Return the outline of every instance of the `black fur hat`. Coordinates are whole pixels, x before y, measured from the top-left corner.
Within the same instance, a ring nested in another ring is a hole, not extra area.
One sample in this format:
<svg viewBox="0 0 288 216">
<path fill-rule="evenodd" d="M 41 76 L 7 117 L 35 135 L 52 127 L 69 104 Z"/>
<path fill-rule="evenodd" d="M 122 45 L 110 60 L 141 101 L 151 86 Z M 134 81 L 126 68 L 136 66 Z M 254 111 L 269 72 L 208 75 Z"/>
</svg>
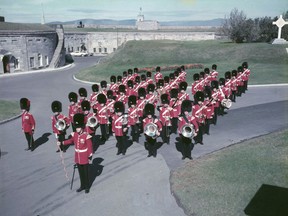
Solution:
<svg viewBox="0 0 288 216">
<path fill-rule="evenodd" d="M 156 68 L 156 72 L 160 72 L 161 70 L 160 66 L 157 66 Z"/>
<path fill-rule="evenodd" d="M 174 79 L 173 80 L 176 78 L 175 77 L 174 73 L 170 73 L 169 76 L 170 80 Z"/>
<path fill-rule="evenodd" d="M 211 88 L 214 89 L 214 88 L 218 89 L 219 85 L 217 80 L 213 80 L 212 82 L 211 80 Z"/>
<path fill-rule="evenodd" d="M 232 72 L 229 71 L 225 72 L 225 79 L 231 79 L 231 73 Z"/>
<path fill-rule="evenodd" d="M 205 76 L 205 74 L 202 70 L 199 74 L 199 78 L 204 78 Z"/>
<path fill-rule="evenodd" d="M 136 105 L 137 99 L 138 98 L 134 95 L 130 95 L 128 98 L 128 104 L 130 108 L 131 106 L 132 105 Z"/>
<path fill-rule="evenodd" d="M 224 86 L 225 84 L 225 78 L 220 78 L 219 81 L 219 85 L 220 85 Z"/>
<path fill-rule="evenodd" d="M 126 92 L 126 86 L 122 84 L 120 85 L 119 86 L 118 91 L 124 93 Z"/>
<path fill-rule="evenodd" d="M 164 93 L 166 94 L 162 94 L 161 97 L 161 103 L 164 104 L 169 104 L 169 99 L 168 94 Z"/>
<path fill-rule="evenodd" d="M 77 128 L 83 128 L 85 127 L 84 114 L 80 113 L 76 113 L 73 117 L 74 126 Z"/>
<path fill-rule="evenodd" d="M 86 89 L 82 87 L 82 88 L 79 89 L 78 92 L 81 97 L 87 97 L 87 90 Z"/>
<path fill-rule="evenodd" d="M 116 76 L 114 75 L 113 74 L 110 78 L 110 82 L 112 82 L 116 83 Z"/>
<path fill-rule="evenodd" d="M 128 74 L 127 71 L 124 71 L 123 73 L 123 77 L 127 77 Z"/>
<path fill-rule="evenodd" d="M 145 98 L 146 96 L 146 92 L 145 88 L 142 88 L 142 87 L 138 89 L 138 95 L 139 99 L 141 96 Z"/>
<path fill-rule="evenodd" d="M 103 80 L 100 82 L 101 89 L 102 88 L 107 88 L 107 81 Z"/>
<path fill-rule="evenodd" d="M 240 65 L 237 69 L 238 72 L 243 72 L 243 67 L 241 66 Z"/>
<path fill-rule="evenodd" d="M 97 84 L 93 84 L 92 87 L 92 91 L 94 92 L 98 92 L 99 90 L 99 85 Z"/>
<path fill-rule="evenodd" d="M 169 76 L 164 76 L 164 83 L 169 83 L 170 79 Z"/>
<path fill-rule="evenodd" d="M 113 99 L 114 98 L 114 94 L 112 90 L 108 90 L 107 93 L 107 98 L 109 99 Z"/>
<path fill-rule="evenodd" d="M 204 92 L 200 91 L 197 91 L 194 96 L 194 100 L 195 102 L 202 101 L 203 103 L 204 99 L 204 95 L 205 97 Z"/>
<path fill-rule="evenodd" d="M 217 65 L 215 64 L 212 65 L 212 70 L 216 70 L 217 69 Z"/>
<path fill-rule="evenodd" d="M 155 85 L 153 83 L 149 83 L 151 84 L 148 84 L 147 89 L 148 94 L 150 92 L 154 92 L 155 88 Z"/>
<path fill-rule="evenodd" d="M 58 112 L 62 112 L 62 103 L 59 101 L 53 101 L 51 105 L 51 108 L 52 112 L 55 112 L 53 113 Z"/>
<path fill-rule="evenodd" d="M 30 102 L 29 99 L 25 98 L 21 98 L 20 101 L 20 108 L 22 109 L 29 110 L 30 106 Z"/>
<path fill-rule="evenodd" d="M 243 68 L 246 69 L 248 68 L 248 63 L 247 62 L 243 62 L 242 65 Z"/>
<path fill-rule="evenodd" d="M 122 77 L 123 76 L 119 75 L 117 77 L 117 82 L 122 82 Z"/>
<path fill-rule="evenodd" d="M 91 108 L 90 103 L 89 101 L 85 100 L 83 100 L 81 104 L 81 107 L 83 111 L 90 111 Z"/>
<path fill-rule="evenodd" d="M 78 99 L 78 95 L 74 92 L 70 92 L 68 95 L 69 102 L 75 102 L 76 103 Z"/>
<path fill-rule="evenodd" d="M 195 73 L 193 76 L 193 80 L 195 81 L 199 80 L 200 77 L 198 73 Z"/>
<path fill-rule="evenodd" d="M 141 74 L 141 79 L 142 81 L 146 81 L 146 75 L 145 74 Z"/>
<path fill-rule="evenodd" d="M 177 98 L 178 96 L 179 90 L 175 88 L 174 88 L 170 90 L 170 97 L 173 98 Z"/>
<path fill-rule="evenodd" d="M 133 70 L 132 69 L 128 69 L 128 74 L 131 75 L 133 74 Z"/>
<path fill-rule="evenodd" d="M 151 77 L 152 75 L 153 74 L 149 71 L 147 71 L 146 74 L 147 77 Z"/>
<path fill-rule="evenodd" d="M 232 71 L 231 75 L 236 77 L 237 75 L 237 70 L 232 70 Z"/>
<path fill-rule="evenodd" d="M 209 74 L 210 73 L 210 69 L 209 68 L 205 68 L 204 71 L 205 74 Z"/>
<path fill-rule="evenodd" d="M 129 87 L 133 88 L 134 85 L 132 80 L 128 80 L 127 85 Z"/>
<path fill-rule="evenodd" d="M 179 86 L 180 92 L 182 90 L 186 91 L 188 83 L 187 85 L 187 82 L 183 81 L 179 84 Z"/>
<path fill-rule="evenodd" d="M 174 77 L 178 77 L 179 75 L 179 71 L 177 70 L 175 71 L 174 72 Z"/>
<path fill-rule="evenodd" d="M 134 73 L 138 73 L 138 68 L 135 67 L 134 69 Z"/>
<path fill-rule="evenodd" d="M 192 102 L 189 100 L 183 100 L 182 104 L 181 105 L 181 112 L 184 113 L 186 111 L 191 112 L 192 110 Z"/>
<path fill-rule="evenodd" d="M 117 101 L 116 103 L 115 101 L 114 108 L 115 113 L 120 112 L 124 113 L 125 109 L 123 102 L 119 101 Z"/>
<path fill-rule="evenodd" d="M 164 79 L 159 79 L 158 82 L 158 86 L 160 87 L 164 87 Z"/>
<path fill-rule="evenodd" d="M 145 105 L 144 112 L 146 116 L 149 115 L 154 115 L 155 111 L 154 105 L 149 103 L 148 103 Z"/>
<path fill-rule="evenodd" d="M 136 76 L 135 79 L 135 83 L 140 83 L 140 76 Z"/>
<path fill-rule="evenodd" d="M 204 91 L 204 97 L 207 98 L 211 98 L 211 90 L 209 86 L 205 86 L 203 93 Z"/>
<path fill-rule="evenodd" d="M 103 93 L 99 93 L 101 94 L 98 94 L 97 99 L 98 103 L 102 104 L 106 104 L 107 99 L 105 95 Z"/>
</svg>

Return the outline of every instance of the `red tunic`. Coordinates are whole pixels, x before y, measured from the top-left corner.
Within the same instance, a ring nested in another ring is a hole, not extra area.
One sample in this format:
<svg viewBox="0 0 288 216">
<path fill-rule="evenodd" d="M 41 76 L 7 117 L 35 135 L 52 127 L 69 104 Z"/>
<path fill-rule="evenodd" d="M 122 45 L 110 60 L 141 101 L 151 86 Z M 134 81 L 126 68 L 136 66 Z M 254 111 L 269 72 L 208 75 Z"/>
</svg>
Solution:
<svg viewBox="0 0 288 216">
<path fill-rule="evenodd" d="M 70 122 L 68 118 L 69 117 L 67 117 L 64 115 L 60 113 L 59 115 L 55 116 L 56 115 L 51 116 L 52 124 L 52 130 L 54 134 L 61 134 L 61 130 L 60 132 L 56 127 L 56 124 L 58 120 L 64 120 L 67 126 L 68 126 Z"/>
<path fill-rule="evenodd" d="M 192 116 L 196 118 L 196 121 L 199 123 L 203 123 L 201 124 L 205 123 L 205 117 L 206 119 L 205 112 L 205 108 L 207 108 L 203 105 L 200 106 L 199 104 L 195 104 L 197 105 L 193 105 L 192 110 Z"/>
<path fill-rule="evenodd" d="M 33 130 L 35 130 L 35 126 L 36 126 L 34 118 L 32 114 L 25 110 L 22 114 L 22 129 L 25 133 L 29 133 L 31 135 Z"/>
<path fill-rule="evenodd" d="M 163 126 L 170 126 L 171 124 L 171 115 L 170 111 L 173 109 L 169 106 L 165 107 L 166 106 L 162 106 L 160 107 L 159 116 L 160 120 Z"/>
<path fill-rule="evenodd" d="M 128 101 L 128 99 L 127 95 L 123 94 L 120 94 L 116 96 L 116 101 L 120 101 L 124 103 L 125 105 Z"/>
<path fill-rule="evenodd" d="M 212 119 L 214 114 L 214 106 L 209 99 L 205 99 L 203 103 L 204 103 L 204 105 L 208 108 L 204 109 L 204 113 L 206 117 L 206 119 Z"/>
<path fill-rule="evenodd" d="M 78 104 L 74 103 L 76 104 L 72 104 L 68 106 L 68 111 L 69 121 L 72 122 L 73 122 L 73 116 L 80 111 L 79 110 Z"/>
<path fill-rule="evenodd" d="M 204 89 L 204 80 L 202 81 L 197 80 L 193 82 L 192 85 L 191 89 L 192 93 L 192 95 L 195 95 L 197 91 L 203 91 Z"/>
<path fill-rule="evenodd" d="M 158 102 L 157 97 L 157 96 L 153 94 L 147 94 L 145 100 L 146 98 L 146 102 L 149 103 L 153 104 L 155 108 Z"/>
<path fill-rule="evenodd" d="M 123 125 L 124 117 L 123 115 L 119 116 L 115 114 L 113 115 L 112 116 L 112 130 L 114 134 L 115 132 L 115 136 L 123 136 L 123 129 L 124 123 Z"/>
<path fill-rule="evenodd" d="M 158 83 L 159 79 L 163 79 L 163 76 L 161 72 L 156 72 L 154 75 L 154 79 L 155 83 Z"/>
<path fill-rule="evenodd" d="M 98 120 L 99 120 L 99 124 L 107 124 L 108 122 L 108 110 L 106 106 L 104 105 L 103 107 L 102 104 L 98 104 L 96 105 Z"/>
<path fill-rule="evenodd" d="M 126 94 L 128 97 L 132 95 L 138 96 L 137 95 L 138 93 L 134 90 L 136 89 L 130 88 L 128 88 L 126 92 Z"/>
<path fill-rule="evenodd" d="M 194 127 L 195 132 L 198 133 L 199 128 L 197 123 L 196 118 L 190 115 L 186 116 L 186 117 L 188 121 L 187 123 L 186 120 L 182 117 L 184 116 L 179 116 L 178 119 L 178 133 L 181 134 L 182 134 L 182 130 L 181 130 L 184 125 L 187 124 L 192 124 Z"/>
<path fill-rule="evenodd" d="M 138 120 L 138 115 L 137 111 L 138 111 L 136 107 L 129 107 L 128 110 L 128 126 L 130 127 L 131 125 L 135 125 L 139 119 Z"/>
<path fill-rule="evenodd" d="M 63 144 L 66 145 L 74 143 L 75 151 L 75 163 L 78 164 L 84 165 L 89 163 L 89 159 L 88 158 L 92 156 L 93 152 L 91 137 L 87 132 L 83 132 L 79 134 L 76 132 L 72 132 L 71 134 L 71 138 L 67 140 L 64 141 Z"/>
<path fill-rule="evenodd" d="M 178 98 L 177 102 L 175 98 L 172 98 L 170 101 L 170 102 L 169 106 L 173 109 L 170 112 L 172 118 L 175 118 L 179 116 L 181 112 L 181 100 L 180 102 Z"/>
<path fill-rule="evenodd" d="M 98 118 L 95 113 L 90 113 L 87 115 L 85 115 L 84 120 L 85 125 L 86 123 L 85 130 L 83 130 L 89 134 L 94 134 L 96 130 L 96 127 L 89 127 L 87 124 L 88 119 L 91 117 L 95 117 L 99 123 L 99 121 Z"/>
<path fill-rule="evenodd" d="M 160 121 L 156 118 L 152 118 L 154 117 L 150 118 L 147 117 L 143 119 L 143 129 L 145 129 L 145 126 L 149 123 L 153 123 L 157 125 L 157 129 L 159 133 L 162 129 L 162 125 Z"/>
<path fill-rule="evenodd" d="M 138 109 L 137 113 L 139 117 L 143 117 L 143 111 L 146 104 L 145 101 L 147 100 L 143 99 L 139 99 L 138 98 L 137 103 L 136 105 Z"/>
</svg>

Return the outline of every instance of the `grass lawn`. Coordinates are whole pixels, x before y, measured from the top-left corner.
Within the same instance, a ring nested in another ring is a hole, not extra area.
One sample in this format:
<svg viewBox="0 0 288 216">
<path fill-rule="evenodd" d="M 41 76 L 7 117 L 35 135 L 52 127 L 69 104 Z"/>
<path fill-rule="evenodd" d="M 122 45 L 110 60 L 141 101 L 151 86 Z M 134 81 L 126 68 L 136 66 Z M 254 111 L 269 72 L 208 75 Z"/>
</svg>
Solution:
<svg viewBox="0 0 288 216">
<path fill-rule="evenodd" d="M 288 129 L 252 139 L 229 147 L 223 150 L 205 156 L 196 160 L 189 162 L 183 167 L 171 173 L 171 188 L 179 203 L 186 211 L 186 215 L 209 216 L 223 215 L 230 216 L 245 215 L 243 211 L 262 184 L 268 184 L 288 188 L 288 147 L 287 143 L 288 137 Z"/>
<path fill-rule="evenodd" d="M 8 119 L 17 115 L 21 114 L 21 109 L 20 111 L 19 103 L 18 101 L 14 101 L 0 100 L 0 121 L 2 121 Z"/>
<path fill-rule="evenodd" d="M 77 74 L 76 77 L 87 81 L 98 82 L 102 80 L 110 81 L 110 75 L 121 75 L 127 69 L 136 67 L 140 68 L 149 67 L 161 66 L 178 65 L 196 63 L 202 64 L 211 69 L 212 64 L 218 64 L 219 77 L 224 77 L 225 72 L 235 69 L 242 64 L 243 61 L 248 61 L 252 74 L 249 83 L 254 84 L 288 83 L 288 54 L 286 50 L 286 45 L 273 45 L 266 43 L 248 43 L 238 44 L 216 40 L 210 41 L 182 41 L 158 40 L 156 41 L 130 41 L 120 48 L 114 53 L 108 56 L 103 62 L 96 66 L 84 70 Z M 187 82 L 191 85 L 193 78 L 193 74 L 202 71 L 199 69 L 188 70 Z M 163 72 L 164 75 L 168 75 L 171 72 Z"/>
</svg>

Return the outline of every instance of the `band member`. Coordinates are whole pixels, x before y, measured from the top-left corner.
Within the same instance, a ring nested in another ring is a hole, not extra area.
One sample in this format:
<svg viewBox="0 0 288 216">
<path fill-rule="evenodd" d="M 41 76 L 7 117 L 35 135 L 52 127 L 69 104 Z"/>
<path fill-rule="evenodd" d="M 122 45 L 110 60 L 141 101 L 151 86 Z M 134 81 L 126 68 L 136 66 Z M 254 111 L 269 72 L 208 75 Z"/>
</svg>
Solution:
<svg viewBox="0 0 288 216">
<path fill-rule="evenodd" d="M 126 89 L 125 85 L 120 85 L 118 90 L 119 94 L 117 95 L 115 100 L 118 101 L 120 101 L 124 103 L 124 106 L 127 102 L 128 98 L 126 94 Z"/>
<path fill-rule="evenodd" d="M 139 72 L 138 68 L 134 68 L 133 71 L 133 79 L 135 82 L 135 78 L 140 75 L 137 73 Z"/>
<path fill-rule="evenodd" d="M 78 97 L 78 95 L 74 92 L 70 92 L 68 96 L 69 102 L 70 100 L 70 105 L 68 106 L 68 110 L 69 122 L 71 122 L 73 132 L 75 132 L 75 127 L 73 121 L 73 116 L 77 113 L 79 112 L 79 107 L 77 103 Z"/>
<path fill-rule="evenodd" d="M 231 80 L 231 84 L 232 98 L 232 100 L 231 98 L 232 102 L 236 102 L 237 90 L 237 70 L 232 70 L 231 76 L 232 74 Z"/>
<path fill-rule="evenodd" d="M 217 65 L 215 64 L 212 65 L 212 70 L 210 72 L 210 81 L 217 80 L 218 80 L 218 72 L 216 71 L 217 69 Z"/>
<path fill-rule="evenodd" d="M 204 128 L 203 134 L 204 133 L 208 135 L 210 134 L 210 124 L 214 123 L 213 122 L 214 110 L 214 105 L 212 103 L 211 95 L 211 91 L 210 87 L 206 86 L 203 92 L 204 92 L 204 101 L 203 103 L 206 108 L 204 110 L 205 113 L 203 114 L 206 116 Z"/>
<path fill-rule="evenodd" d="M 105 80 L 103 80 L 100 82 L 101 90 L 102 88 L 101 93 L 104 94 L 107 98 L 107 81 Z"/>
<path fill-rule="evenodd" d="M 130 79 L 127 83 L 128 88 L 127 89 L 126 95 L 129 97 L 129 96 L 133 95 L 137 96 L 137 93 L 133 87 L 134 87 L 133 81 L 131 80 Z"/>
<path fill-rule="evenodd" d="M 232 82 L 231 76 L 231 72 L 230 71 L 226 71 L 228 72 L 225 72 L 225 87 L 229 88 L 230 90 L 230 94 L 229 99 L 234 102 L 235 102 L 237 87 L 235 82 Z"/>
<path fill-rule="evenodd" d="M 145 74 L 141 74 L 141 78 L 140 76 L 141 81 L 139 85 L 141 85 L 139 86 L 146 89 L 148 84 L 146 81 L 146 75 Z"/>
<path fill-rule="evenodd" d="M 128 82 L 130 79 L 133 83 L 135 78 L 133 75 L 133 70 L 132 69 L 128 69 Z"/>
<path fill-rule="evenodd" d="M 63 142 L 63 145 L 68 145 L 74 143 L 75 153 L 74 161 L 77 166 L 79 174 L 80 180 L 80 188 L 77 189 L 77 192 L 82 192 L 80 191 L 85 190 L 85 193 L 89 193 L 90 188 L 89 175 L 89 160 L 92 160 L 93 149 L 91 140 L 91 136 L 86 132 L 84 131 L 85 125 L 84 115 L 80 113 L 74 114 L 73 121 L 76 128 L 76 132 L 72 132 L 71 134 L 71 138 L 62 142 L 58 141 L 57 143 L 60 147 Z"/>
<path fill-rule="evenodd" d="M 243 74 L 244 86 L 244 94 L 246 89 L 247 91 L 248 89 L 248 82 L 250 75 L 251 71 L 250 73 L 250 69 L 248 69 L 248 64 L 247 62 L 244 62 L 242 63 L 243 71 L 244 76 Z"/>
<path fill-rule="evenodd" d="M 59 101 L 53 101 L 51 105 L 52 112 L 55 114 L 51 117 L 52 123 L 52 130 L 58 142 L 61 142 L 60 149 L 58 148 L 56 152 L 60 152 L 60 150 L 64 152 L 66 152 L 66 150 L 63 145 L 62 143 L 65 139 L 66 131 L 68 128 L 70 123 L 69 118 L 62 114 L 62 103 Z M 76 115 L 75 113 L 74 117 Z"/>
<path fill-rule="evenodd" d="M 171 89 L 176 88 L 180 87 L 179 86 L 177 82 L 177 80 L 175 80 L 175 76 L 174 73 L 170 73 L 169 75 L 170 83 L 171 84 L 169 84 Z"/>
<path fill-rule="evenodd" d="M 146 82 L 149 86 L 149 84 L 153 84 L 152 73 L 149 71 L 147 71 L 146 74 Z"/>
<path fill-rule="evenodd" d="M 136 108 L 137 106 L 137 114 L 139 118 L 140 124 L 139 122 L 139 127 L 140 133 L 143 133 L 143 119 L 144 109 L 146 102 L 145 98 L 146 96 L 146 90 L 143 88 L 139 88 L 138 93 L 138 98 Z"/>
<path fill-rule="evenodd" d="M 141 89 L 140 80 L 140 76 L 136 76 L 135 79 L 134 85 L 134 89 L 137 93 L 138 96 L 138 91 L 140 87 Z"/>
<path fill-rule="evenodd" d="M 134 95 L 130 95 L 128 99 L 128 107 L 129 105 L 128 112 L 128 128 L 131 128 L 131 133 L 132 141 L 135 142 L 139 143 L 139 123 L 140 123 L 138 114 L 138 110 L 136 106 L 137 102 L 137 97 Z"/>
<path fill-rule="evenodd" d="M 197 136 L 194 136 L 194 138 L 195 144 L 199 143 L 199 144 L 203 145 L 203 133 L 205 125 L 205 118 L 206 120 L 205 111 L 206 107 L 203 102 L 204 102 L 204 94 L 202 91 L 198 91 L 194 96 L 194 104 L 192 107 L 193 111 L 192 112 L 192 116 L 195 117 L 196 121 L 198 124 L 198 129 Z"/>
<path fill-rule="evenodd" d="M 89 99 L 90 104 L 92 107 L 96 105 L 97 101 L 97 97 L 99 93 L 99 85 L 97 84 L 93 84 L 91 88 L 92 88 L 92 93 L 90 95 L 90 101 Z"/>
<path fill-rule="evenodd" d="M 119 87 L 122 83 L 122 77 L 123 76 L 119 75 L 117 77 L 117 85 L 116 94 L 118 94 Z"/>
<path fill-rule="evenodd" d="M 197 91 L 202 91 L 204 89 L 204 85 L 203 85 L 204 83 L 199 80 L 200 78 L 199 74 L 197 73 L 196 72 L 193 76 L 194 82 L 192 83 L 191 92 L 192 90 L 192 95 L 195 95 Z"/>
<path fill-rule="evenodd" d="M 22 111 L 22 116 L 21 114 L 22 122 L 22 130 L 24 133 L 27 141 L 28 147 L 28 148 L 24 150 L 28 151 L 29 150 L 34 151 L 35 147 L 33 135 L 35 130 L 35 125 L 36 127 L 35 121 L 33 115 L 29 112 L 30 110 L 30 100 L 26 98 L 21 98 L 20 101 L 20 107 Z"/>
<path fill-rule="evenodd" d="M 237 70 L 237 83 L 236 81 L 237 85 L 237 96 L 240 96 L 240 98 L 243 92 L 244 94 L 244 88 L 245 90 L 244 84 L 244 80 L 243 67 L 241 66 L 239 66 Z"/>
<path fill-rule="evenodd" d="M 187 82 L 181 82 L 179 85 L 179 95 L 178 95 L 180 102 L 184 101 L 185 100 L 189 100 L 189 95 L 186 91 L 187 87 Z"/>
<path fill-rule="evenodd" d="M 113 95 L 116 96 L 118 89 L 118 84 L 116 82 L 116 76 L 112 75 L 110 78 L 110 83 L 109 90 L 112 90 L 113 91 Z"/>
<path fill-rule="evenodd" d="M 187 72 L 185 71 L 185 67 L 183 64 L 180 68 L 180 72 L 179 76 L 181 77 L 181 81 L 186 81 Z"/>
<path fill-rule="evenodd" d="M 87 90 L 86 89 L 82 87 L 83 88 L 79 88 L 78 92 L 80 97 L 78 101 L 79 112 L 81 112 L 81 105 L 82 101 L 87 100 Z"/>
<path fill-rule="evenodd" d="M 166 90 L 164 88 L 164 80 L 163 79 L 159 79 L 157 85 L 157 97 L 160 101 L 161 95 L 166 93 Z"/>
<path fill-rule="evenodd" d="M 219 90 L 221 95 L 221 99 L 219 109 L 219 114 L 222 115 L 226 114 L 228 113 L 224 111 L 226 107 L 223 106 L 221 102 L 222 102 L 223 99 L 228 99 L 230 96 L 230 88 L 229 90 L 226 86 L 225 88 L 225 78 L 220 78 L 218 84 L 219 82 Z"/>
<path fill-rule="evenodd" d="M 101 132 L 101 141 L 105 142 L 106 141 L 107 141 L 109 136 L 108 119 L 108 109 L 106 106 L 107 99 L 105 95 L 102 93 L 100 93 L 97 98 L 98 103 L 97 104 L 96 106 L 98 118 L 100 126 Z"/>
<path fill-rule="evenodd" d="M 167 93 L 170 98 L 169 93 L 171 89 L 170 84 L 170 80 L 169 76 L 165 76 L 164 79 L 164 84 L 163 88 L 165 93 Z"/>
<path fill-rule="evenodd" d="M 189 114 L 192 110 L 192 102 L 189 100 L 184 100 L 181 105 L 181 113 L 179 116 L 178 133 L 180 138 L 180 142 L 182 147 L 181 149 L 182 153 L 182 160 L 186 159 L 184 158 L 188 158 L 192 161 L 191 152 L 194 148 L 194 144 L 192 142 L 192 138 L 197 135 L 198 129 L 198 124 L 195 117 Z"/>
<path fill-rule="evenodd" d="M 162 124 L 162 131 L 161 136 L 164 143 L 170 144 L 170 139 L 171 121 L 171 116 L 170 111 L 171 113 L 172 109 L 169 105 L 169 98 L 168 94 L 162 94 L 161 97 L 161 106 L 158 106 L 157 108 L 159 112 L 159 119 Z"/>
<path fill-rule="evenodd" d="M 157 83 L 158 83 L 159 79 L 163 79 L 163 76 L 161 72 L 161 69 L 158 65 L 156 68 L 156 73 L 154 75 L 154 82 Z"/>
<path fill-rule="evenodd" d="M 84 115 L 84 120 L 85 126 L 84 131 L 88 133 L 92 138 L 91 139 L 93 144 L 93 140 L 95 136 L 96 129 L 98 125 L 99 120 L 98 122 L 97 116 L 96 114 L 92 112 L 91 114 L 90 109 L 91 109 L 90 102 L 88 101 L 83 101 L 81 105 L 82 111 Z"/>
<path fill-rule="evenodd" d="M 171 133 L 177 134 L 178 122 L 178 116 L 180 115 L 181 111 L 181 103 L 183 103 L 179 100 L 178 95 L 179 90 L 176 88 L 172 89 L 171 88 L 170 95 L 170 104 L 169 104 L 172 109 L 171 112 L 171 129 Z"/>
<path fill-rule="evenodd" d="M 120 101 L 116 101 L 114 105 L 114 109 L 115 113 L 112 117 L 112 130 L 114 135 L 115 135 L 117 142 L 116 146 L 118 147 L 117 155 L 121 154 L 124 155 L 126 154 L 126 148 L 127 150 L 126 143 L 126 139 L 127 139 L 126 135 L 128 128 L 127 123 L 128 125 L 128 116 L 124 115 L 125 107 L 125 105 Z"/>
<path fill-rule="evenodd" d="M 219 88 L 219 84 L 217 80 L 213 80 L 211 83 L 212 95 L 211 93 L 212 101 L 213 106 L 214 104 L 214 109 L 213 124 L 216 125 L 217 123 L 217 117 L 219 114 L 219 109 L 221 97 L 220 93 L 218 89 Z"/>
<path fill-rule="evenodd" d="M 126 86 L 128 81 L 128 75 L 127 71 L 124 71 L 123 73 L 122 80 L 122 84 Z"/>
<path fill-rule="evenodd" d="M 143 120 L 143 132 L 144 130 L 146 140 L 145 145 L 147 147 L 148 153 L 148 157 L 152 156 L 152 154 L 155 158 L 157 155 L 157 137 L 161 135 L 160 134 L 162 130 L 162 125 L 160 121 L 158 120 L 154 114 L 155 114 L 155 109 L 153 104 L 148 104 L 150 103 L 146 104 L 144 109 L 145 117 Z M 149 133 L 152 132 L 151 134 Z"/>
<path fill-rule="evenodd" d="M 204 87 L 206 86 L 210 87 L 211 85 L 211 80 L 212 82 L 210 75 L 210 69 L 208 68 L 204 68 L 204 74 L 205 72 L 204 80 L 205 78 Z"/>
<path fill-rule="evenodd" d="M 151 83 L 152 84 L 148 84 L 147 89 L 147 93 L 149 94 L 146 94 L 146 103 L 150 103 L 154 105 L 155 108 L 158 102 L 157 100 L 157 96 L 154 94 L 155 86 L 155 85 Z"/>
</svg>

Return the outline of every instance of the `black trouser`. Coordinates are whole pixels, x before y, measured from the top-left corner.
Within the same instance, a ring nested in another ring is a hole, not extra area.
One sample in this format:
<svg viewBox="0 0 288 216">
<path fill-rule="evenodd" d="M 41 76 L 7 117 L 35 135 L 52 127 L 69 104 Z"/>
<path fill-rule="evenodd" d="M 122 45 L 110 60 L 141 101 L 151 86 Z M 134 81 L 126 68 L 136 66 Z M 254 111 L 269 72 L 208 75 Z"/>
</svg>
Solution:
<svg viewBox="0 0 288 216">
<path fill-rule="evenodd" d="M 126 136 L 116 136 L 117 143 L 116 145 L 118 149 L 118 150 L 117 154 L 121 154 L 119 153 L 125 154 L 126 152 L 126 145 L 125 140 L 126 142 Z"/>
<path fill-rule="evenodd" d="M 28 149 L 34 149 L 35 145 L 34 147 L 34 140 L 32 132 L 31 135 L 29 132 L 25 132 L 25 136 L 27 141 L 28 147 Z"/>
<path fill-rule="evenodd" d="M 133 125 L 131 125 L 131 133 L 132 141 L 139 142 L 139 125 L 137 124 Z"/>
<path fill-rule="evenodd" d="M 90 185 L 89 184 L 89 173 L 88 171 L 89 167 L 89 163 L 87 164 L 82 164 L 84 165 L 77 164 L 80 180 L 80 188 L 85 189 L 89 189 Z"/>
<path fill-rule="evenodd" d="M 173 117 L 171 120 L 171 126 L 172 124 L 171 129 L 171 133 L 177 134 L 178 124 L 178 117 Z"/>
<path fill-rule="evenodd" d="M 105 138 L 105 142 L 108 138 L 108 135 L 109 131 L 107 131 L 107 124 L 100 124 L 101 134 L 101 139 L 103 139 L 104 140 Z"/>
<path fill-rule="evenodd" d="M 65 139 L 66 132 L 64 132 L 63 133 L 56 135 L 58 136 L 57 140 L 60 142 L 60 147 L 61 151 L 65 150 L 65 145 L 64 147 L 63 142 Z"/>
<path fill-rule="evenodd" d="M 247 80 L 245 81 L 244 82 L 244 93 L 246 89 L 247 91 L 248 89 L 248 80 Z"/>
<path fill-rule="evenodd" d="M 209 136 L 210 132 L 210 124 L 214 121 L 211 119 L 206 119 L 205 122 L 203 134 L 208 134 Z"/>
<path fill-rule="evenodd" d="M 156 157 L 157 153 L 157 144 L 156 139 L 153 139 L 152 137 L 145 135 L 146 139 L 146 145 L 148 152 L 148 156 L 151 156 L 152 155 Z"/>
<path fill-rule="evenodd" d="M 231 98 L 232 102 L 236 102 L 236 91 L 232 91 L 232 93 Z"/>
<path fill-rule="evenodd" d="M 180 135 L 180 140 L 182 147 L 182 155 L 185 159 L 185 157 L 191 158 L 191 152 L 193 149 L 194 148 L 194 144 L 192 143 L 192 139 L 190 138 L 184 137 L 181 133 Z"/>
<path fill-rule="evenodd" d="M 139 117 L 139 132 L 140 134 L 144 132 L 143 125 L 143 117 Z"/>
<path fill-rule="evenodd" d="M 218 124 L 217 123 L 217 121 L 218 109 L 220 107 L 215 107 L 214 110 L 213 120 L 212 120 L 214 125 Z"/>
<path fill-rule="evenodd" d="M 198 135 L 194 137 L 194 141 L 197 143 L 195 144 L 200 143 L 202 144 L 203 142 L 203 135 L 204 127 L 204 123 L 199 123 L 199 129 L 197 134 Z"/>
<path fill-rule="evenodd" d="M 164 125 L 161 132 L 162 141 L 165 143 L 169 144 L 170 142 L 170 126 Z"/>
</svg>

